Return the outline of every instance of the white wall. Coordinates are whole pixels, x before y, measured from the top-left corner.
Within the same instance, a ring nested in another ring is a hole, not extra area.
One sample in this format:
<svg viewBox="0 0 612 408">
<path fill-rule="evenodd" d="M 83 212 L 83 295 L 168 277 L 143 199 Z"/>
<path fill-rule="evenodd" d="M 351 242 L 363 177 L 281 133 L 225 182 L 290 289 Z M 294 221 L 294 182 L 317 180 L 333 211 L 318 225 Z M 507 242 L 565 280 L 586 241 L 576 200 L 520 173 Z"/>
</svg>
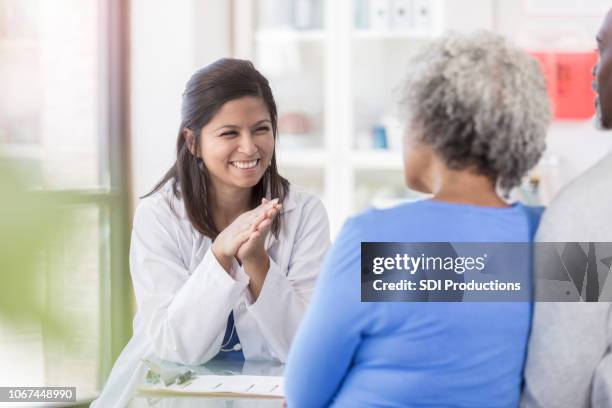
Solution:
<svg viewBox="0 0 612 408">
<path fill-rule="evenodd" d="M 535 14 L 526 9 L 523 0 L 495 0 L 495 9 L 497 30 L 502 34 L 513 39 L 523 45 L 532 48 L 538 48 L 568 50 L 586 50 L 590 51 L 596 48 L 595 38 L 606 12 L 599 13 L 595 12 L 582 15 L 566 16 L 559 14 L 555 15 Z M 594 0 L 588 0 L 584 3 L 592 2 Z"/>
<path fill-rule="evenodd" d="M 443 3 L 444 10 L 443 15 L 443 20 L 442 24 L 445 31 L 464 32 L 470 32 L 478 29 L 487 30 L 493 30 L 495 22 L 494 19 L 494 10 L 495 0 L 444 0 Z"/>
<path fill-rule="evenodd" d="M 230 54 L 230 41 L 229 2 L 214 0 L 183 0 L 172 2 L 165 0 L 131 0 L 131 126 L 133 202 L 137 206 L 138 197 L 148 192 L 174 162 L 176 139 L 180 122 L 181 95 L 190 76 L 199 68 L 219 58 Z"/>
</svg>

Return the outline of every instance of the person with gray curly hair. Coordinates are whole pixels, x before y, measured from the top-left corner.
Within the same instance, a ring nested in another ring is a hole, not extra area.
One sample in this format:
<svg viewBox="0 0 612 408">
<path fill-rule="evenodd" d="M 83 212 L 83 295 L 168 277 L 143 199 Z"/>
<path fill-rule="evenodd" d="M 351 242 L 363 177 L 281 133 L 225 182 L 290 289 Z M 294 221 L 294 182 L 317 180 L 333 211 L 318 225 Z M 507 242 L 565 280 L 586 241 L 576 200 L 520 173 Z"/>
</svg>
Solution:
<svg viewBox="0 0 612 408">
<path fill-rule="evenodd" d="M 411 61 L 407 78 L 403 85 L 402 109 L 408 114 L 404 145 L 404 176 L 408 187 L 431 194 L 431 199 L 408 203 L 384 210 L 369 210 L 347 221 L 327 257 L 309 308 L 292 346 L 285 372 L 285 389 L 288 407 L 350 406 L 509 407 L 518 405 L 532 309 L 530 302 L 424 302 L 428 299 L 449 299 L 453 294 L 438 290 L 407 291 L 406 298 L 393 289 L 378 296 L 390 302 L 362 302 L 362 289 L 381 290 L 362 282 L 361 242 L 532 242 L 542 211 L 519 203 L 509 204 L 504 197 L 538 161 L 542 153 L 550 112 L 545 80 L 537 62 L 526 53 L 493 34 L 483 32 L 469 35 L 450 35 L 433 41 Z M 531 268 L 527 260 L 512 270 L 515 281 L 531 281 Z M 397 302 L 397 297 L 414 300 L 413 294 L 418 302 Z"/>
<path fill-rule="evenodd" d="M 551 117 L 549 101 L 546 94 L 546 83 L 537 62 L 522 50 L 509 46 L 502 37 L 486 32 L 481 32 L 467 36 L 450 36 L 434 42 L 411 60 L 413 67 L 403 86 L 404 93 L 402 103 L 407 113 L 410 126 L 407 136 L 414 136 L 414 140 L 410 140 L 410 157 L 405 160 L 409 170 L 423 162 L 423 150 L 418 146 L 428 146 L 450 170 L 471 169 L 495 182 L 504 193 L 519 185 L 527 172 L 537 164 L 545 148 L 545 133 Z"/>
</svg>

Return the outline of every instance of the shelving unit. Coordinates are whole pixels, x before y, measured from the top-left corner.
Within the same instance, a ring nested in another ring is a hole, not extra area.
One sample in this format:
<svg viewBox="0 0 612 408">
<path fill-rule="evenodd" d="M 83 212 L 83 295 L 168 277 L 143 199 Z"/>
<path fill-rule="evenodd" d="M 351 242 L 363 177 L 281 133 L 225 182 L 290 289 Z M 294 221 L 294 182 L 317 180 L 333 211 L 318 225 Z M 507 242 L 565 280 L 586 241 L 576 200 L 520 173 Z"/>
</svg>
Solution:
<svg viewBox="0 0 612 408">
<path fill-rule="evenodd" d="M 394 170 L 401 171 L 403 168 L 403 161 L 401 152 L 392 150 L 387 150 L 379 149 L 377 150 L 371 150 L 367 151 L 361 150 L 355 150 L 350 154 L 349 159 L 350 164 L 354 169 L 367 170 L 369 169 L 374 170 Z"/>
<path fill-rule="evenodd" d="M 315 149 L 300 149 L 300 150 L 293 148 L 285 150 L 277 147 L 277 151 L 278 163 L 281 168 L 290 168 L 294 167 L 303 168 L 323 168 L 329 160 L 329 155 L 327 151 L 321 148 Z M 279 135 L 279 139 L 283 138 Z"/>
<path fill-rule="evenodd" d="M 373 128 L 386 122 L 394 104 L 393 88 L 400 82 L 407 58 L 420 46 L 441 32 L 442 0 L 414 1 L 415 7 L 427 7 L 431 24 L 427 29 L 404 27 L 381 27 L 379 21 L 375 28 L 364 27 L 363 15 L 358 22 L 357 9 L 367 3 L 356 0 L 312 1 L 311 18 L 323 22 L 318 26 L 294 28 L 292 24 L 292 9 L 286 4 L 300 1 L 274 0 L 241 0 L 241 6 L 235 9 L 234 21 L 241 24 L 238 37 L 234 39 L 235 57 L 252 59 L 255 64 L 270 81 L 278 106 L 280 123 L 292 115 L 295 122 L 306 121 L 308 130 L 296 136 L 288 134 L 279 125 L 278 160 L 280 172 L 292 182 L 300 185 L 321 196 L 327 208 L 334 237 L 348 217 L 370 206 L 384 207 L 421 196 L 404 188 L 401 146 L 401 129 L 395 129 L 393 137 L 387 134 L 389 149 L 375 149 L 372 140 Z"/>
<path fill-rule="evenodd" d="M 287 29 L 263 29 L 257 31 L 255 34 L 255 41 L 263 43 L 270 42 L 285 42 L 308 41 L 321 41 L 325 40 L 325 31 L 316 29 L 312 30 L 300 30 L 302 31 Z"/>
<path fill-rule="evenodd" d="M 389 30 L 373 29 L 356 29 L 353 34 L 353 38 L 366 40 L 370 39 L 381 40 L 402 40 L 427 39 L 431 38 L 431 32 L 423 31 L 401 30 L 395 30 L 387 29 Z"/>
</svg>

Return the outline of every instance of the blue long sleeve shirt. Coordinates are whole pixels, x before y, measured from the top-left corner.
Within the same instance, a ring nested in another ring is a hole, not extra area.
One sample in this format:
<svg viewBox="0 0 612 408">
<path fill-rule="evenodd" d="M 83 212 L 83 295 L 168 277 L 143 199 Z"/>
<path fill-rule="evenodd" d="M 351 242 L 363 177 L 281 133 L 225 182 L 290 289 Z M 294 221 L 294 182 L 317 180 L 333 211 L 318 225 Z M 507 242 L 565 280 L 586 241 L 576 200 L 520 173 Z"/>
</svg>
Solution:
<svg viewBox="0 0 612 408">
<path fill-rule="evenodd" d="M 516 204 L 508 208 L 489 208 L 428 200 L 383 210 L 370 210 L 347 221 L 326 259 L 311 304 L 293 343 L 285 373 L 288 408 L 311 408 L 328 406 L 349 407 L 514 407 L 518 405 L 531 316 L 531 306 L 528 302 L 468 303 L 361 303 L 360 298 L 360 242 L 531 242 L 539 219 L 540 211 Z"/>
</svg>

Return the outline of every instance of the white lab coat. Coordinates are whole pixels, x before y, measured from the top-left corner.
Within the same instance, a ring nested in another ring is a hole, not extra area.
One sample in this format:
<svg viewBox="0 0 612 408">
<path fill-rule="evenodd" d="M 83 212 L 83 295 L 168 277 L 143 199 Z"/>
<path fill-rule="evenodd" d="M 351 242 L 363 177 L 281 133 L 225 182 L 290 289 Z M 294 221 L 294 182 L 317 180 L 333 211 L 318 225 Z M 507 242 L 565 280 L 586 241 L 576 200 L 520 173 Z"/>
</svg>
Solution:
<svg viewBox="0 0 612 408">
<path fill-rule="evenodd" d="M 135 212 L 130 255 L 130 267 L 138 309 L 133 325 L 133 337 L 119 357 L 99 398 L 91 405 L 103 407 L 125 406 L 144 377 L 146 371 L 141 359 L 151 356 L 183 364 L 199 365 L 207 362 L 219 353 L 229 315 L 232 310 L 245 359 L 286 361 L 290 345 L 310 299 L 324 256 L 330 245 L 328 216 L 320 200 L 292 185 L 280 213 L 282 222 L 278 240 L 270 232 L 265 243 L 270 260 L 270 267 L 259 296 L 254 303 L 248 287 L 249 277 L 235 260 L 229 275 L 211 252 L 211 240 L 195 230 L 186 215 L 182 201 L 172 195 L 171 186 L 168 182 L 160 191 L 142 201 Z"/>
</svg>

